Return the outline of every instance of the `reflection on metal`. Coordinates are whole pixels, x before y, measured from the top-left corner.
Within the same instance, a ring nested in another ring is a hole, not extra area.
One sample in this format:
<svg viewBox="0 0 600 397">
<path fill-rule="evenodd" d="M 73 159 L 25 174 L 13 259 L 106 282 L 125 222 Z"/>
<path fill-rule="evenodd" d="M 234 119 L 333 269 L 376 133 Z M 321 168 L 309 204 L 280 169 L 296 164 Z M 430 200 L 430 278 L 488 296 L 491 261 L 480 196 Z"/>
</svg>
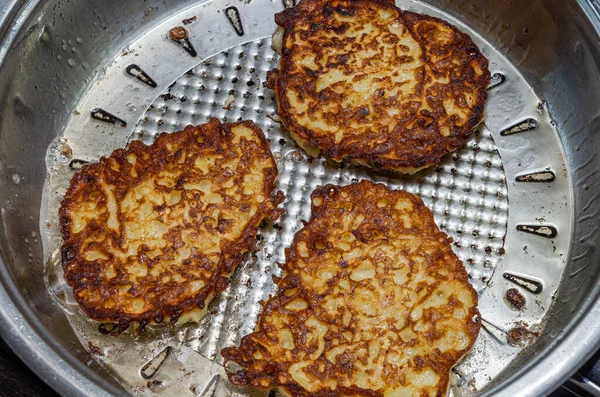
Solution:
<svg viewBox="0 0 600 397">
<path fill-rule="evenodd" d="M 537 120 L 532 118 L 528 118 L 522 121 L 521 121 L 516 124 L 501 131 L 499 135 L 506 136 L 527 131 L 537 128 L 538 124 Z"/>
<path fill-rule="evenodd" d="M 553 226 L 547 225 L 528 225 L 522 224 L 516 226 L 516 229 L 523 232 L 534 234 L 539 236 L 548 238 L 552 238 L 556 237 L 557 233 L 557 229 Z"/>
<path fill-rule="evenodd" d="M 137 65 L 135 64 L 130 64 L 126 69 L 126 73 L 153 88 L 157 87 L 157 83 L 145 72 Z"/>
<path fill-rule="evenodd" d="M 542 283 L 538 281 L 518 275 L 506 272 L 503 275 L 504 278 L 512 282 L 517 285 L 522 287 L 534 294 L 538 294 L 542 291 L 543 287 Z"/>
<path fill-rule="evenodd" d="M 89 330 L 83 316 L 67 314 L 79 339 L 88 338 L 103 351 L 123 352 L 96 359 L 130 391 L 145 390 L 147 381 L 139 375 L 141 367 L 166 346 L 173 346 L 170 356 L 151 381 L 168 379 L 159 394 L 180 396 L 190 393 L 190 384 L 198 385 L 197 392 L 201 392 L 217 370 L 202 377 L 186 377 L 181 367 L 205 368 L 194 355 L 176 353 L 181 341 L 193 335 L 204 339 L 196 345 L 198 351 L 218 361 L 221 348 L 238 342 L 243 335 L 252 330 L 262 309 L 261 303 L 275 290 L 271 275 L 281 275 L 277 262 L 285 261 L 284 248 L 302 226 L 301 220 L 310 216 L 310 194 L 316 186 L 330 183 L 345 184 L 367 178 L 382 182 L 392 189 L 400 189 L 419 194 L 458 244 L 453 248 L 466 264 L 477 292 L 498 296 L 500 300 L 482 299 L 479 307 L 485 317 L 509 330 L 518 316 L 500 302 L 507 285 L 518 287 L 524 295 L 532 293 L 507 281 L 498 280 L 505 270 L 538 277 L 545 285 L 540 295 L 526 296 L 532 303 L 526 315 L 530 324 L 543 324 L 554 292 L 562 276 L 554 264 L 563 260 L 557 255 L 543 255 L 550 240 L 526 236 L 515 229 L 517 225 L 532 220 L 531 215 L 552 216 L 552 224 L 562 226 L 556 242 L 557 252 L 569 252 L 570 218 L 574 207 L 563 203 L 570 200 L 567 177 L 560 177 L 552 184 L 528 184 L 514 182 L 515 175 L 544 169 L 563 170 L 558 136 L 546 113 L 538 114 L 534 108 L 540 101 L 520 74 L 494 46 L 481 40 L 481 36 L 464 27 L 486 53 L 493 71 L 503 71 L 507 79 L 488 93 L 486 128 L 473 137 L 479 150 L 459 149 L 440 163 L 441 173 L 425 171 L 415 177 L 393 178 L 356 167 L 334 168 L 320 158 L 299 161 L 285 154 L 295 146 L 289 144 L 289 134 L 267 116 L 277 111 L 272 92 L 258 84 L 246 89 L 246 80 L 265 81 L 266 71 L 275 68 L 279 59 L 270 49 L 274 13 L 283 10 L 282 1 L 235 3 L 201 2 L 180 14 L 161 17 L 162 30 L 142 24 L 139 28 L 149 32 L 138 41 L 118 43 L 116 50 L 128 45 L 139 55 L 120 57 L 106 70 L 105 77 L 82 98 L 89 104 L 84 110 L 100 105 L 127 120 L 128 124 L 141 120 L 133 131 L 89 121 L 89 117 L 72 117 L 64 135 L 72 145 L 77 158 L 91 160 L 117 147 L 123 147 L 130 137 L 149 143 L 162 132 L 184 128 L 187 122 L 202 123 L 213 117 L 254 119 L 271 141 L 274 154 L 278 161 L 280 187 L 291 197 L 284 205 L 289 215 L 274 227 L 265 227 L 257 256 L 248 266 L 241 266 L 228 291 L 210 310 L 210 319 L 201 328 L 194 325 L 174 328 L 145 343 L 135 343 L 135 337 L 109 338 Z M 480 390 L 487 386 L 517 354 L 519 349 L 491 341 L 488 331 L 481 330 L 482 339 L 460 365 L 459 370 Z M 178 75 L 184 75 L 170 91 L 164 91 L 144 114 L 154 90 L 140 86 L 140 96 L 131 95 L 131 85 L 122 83 L 132 78 L 124 73 L 127 65 L 138 62 L 159 83 L 178 80 Z M 539 125 L 537 130 L 495 140 L 504 144 L 498 148 L 491 136 L 527 117 L 537 118 Z M 170 28 L 184 25 L 198 54 L 196 58 L 183 54 L 167 36 Z M 239 5 L 245 35 L 241 37 L 234 33 L 224 10 L 230 5 Z M 398 3 L 414 11 L 442 17 L 457 25 L 466 26 L 418 2 L 402 0 Z M 530 253 L 535 254 L 535 260 L 519 264 L 519 237 L 537 241 L 529 244 Z M 238 105 L 227 115 L 221 108 L 231 88 L 237 89 Z M 199 15 L 199 20 L 190 26 L 181 21 L 191 15 Z M 534 166 L 530 165 L 528 152 L 537 149 Z M 512 265 L 492 276 L 501 262 Z M 69 180 L 59 173 L 54 180 L 62 183 Z M 563 272 L 577 271 L 569 262 Z M 253 96 L 242 99 L 243 90 L 248 90 Z M 206 56 L 225 51 L 199 64 Z M 97 127 L 113 130 L 101 135 Z M 527 168 L 515 168 L 520 159 Z M 52 229 L 51 234 L 60 240 L 60 233 Z M 520 138 L 528 138 L 528 145 L 521 145 Z M 226 383 L 221 373 L 220 389 Z M 280 138 L 288 141 L 285 145 L 278 144 Z M 491 332 L 501 333 L 486 323 Z M 62 282 L 53 289 L 66 288 Z M 53 252 L 56 245 L 51 245 L 47 252 Z M 580 173 L 587 175 L 593 166 Z M 184 74 L 193 67 L 193 75 Z M 128 102 L 139 110 L 130 110 Z M 533 306 L 535 298 L 542 306 Z"/>
<path fill-rule="evenodd" d="M 127 126 L 127 123 L 123 120 L 104 110 L 100 108 L 94 108 L 91 112 L 91 117 L 94 119 L 105 122 L 117 125 L 123 127 Z"/>
<path fill-rule="evenodd" d="M 235 6 L 231 6 L 225 9 L 225 11 L 226 15 L 236 32 L 238 36 L 242 36 L 244 35 L 244 31 L 239 11 Z"/>
</svg>

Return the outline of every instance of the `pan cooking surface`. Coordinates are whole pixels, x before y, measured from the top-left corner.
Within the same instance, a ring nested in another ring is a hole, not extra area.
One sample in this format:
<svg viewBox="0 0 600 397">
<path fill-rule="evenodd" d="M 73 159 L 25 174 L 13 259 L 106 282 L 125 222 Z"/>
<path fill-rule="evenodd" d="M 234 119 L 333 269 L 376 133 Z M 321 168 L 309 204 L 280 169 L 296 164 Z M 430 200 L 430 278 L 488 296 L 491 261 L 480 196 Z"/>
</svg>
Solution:
<svg viewBox="0 0 600 397">
<path fill-rule="evenodd" d="M 273 92 L 263 87 L 267 71 L 276 66 L 279 58 L 271 48 L 270 34 L 275 30 L 273 15 L 285 6 L 278 1 L 254 0 L 247 4 L 202 3 L 148 31 L 137 41 L 128 45 L 102 73 L 79 103 L 63 135 L 50 146 L 47 156 L 48 177 L 44 193 L 41 225 L 47 262 L 47 283 L 86 349 L 133 394 L 210 395 L 216 386 L 223 395 L 259 395 L 256 391 L 232 389 L 221 377 L 224 370 L 217 364 L 207 369 L 205 356 L 221 363 L 220 349 L 237 343 L 242 336 L 252 331 L 261 312 L 260 302 L 275 291 L 271 276 L 281 274 L 276 263 L 284 261 L 283 251 L 310 214 L 310 194 L 317 186 L 329 183 L 348 184 L 365 178 L 419 195 L 432 210 L 439 227 L 454 239 L 453 248 L 464 264 L 479 295 L 483 327 L 474 348 L 453 371 L 452 393 L 466 395 L 484 387 L 543 330 L 544 318 L 552 302 L 568 254 L 572 215 L 571 190 L 560 141 L 543 104 L 515 69 L 499 52 L 462 24 L 437 10 L 416 2 L 399 1 L 401 8 L 444 18 L 471 35 L 490 61 L 492 80 L 483 128 L 461 149 L 443 158 L 439 166 L 409 177 L 384 175 L 352 166 L 341 166 L 321 158 L 310 159 L 297 147 L 276 120 Z M 200 323 L 178 328 L 152 327 L 142 335 L 123 334 L 118 338 L 100 333 L 97 324 L 90 322 L 80 311 L 63 279 L 58 250 L 61 243 L 57 219 L 58 205 L 73 173 L 84 162 L 93 161 L 136 138 L 150 144 L 159 133 L 177 131 L 189 124 L 206 123 L 212 116 L 226 122 L 249 118 L 262 128 L 268 138 L 280 172 L 278 187 L 286 193 L 285 213 L 280 220 L 260 230 L 259 251 L 240 265 L 229 288 L 210 305 L 209 314 Z"/>
</svg>

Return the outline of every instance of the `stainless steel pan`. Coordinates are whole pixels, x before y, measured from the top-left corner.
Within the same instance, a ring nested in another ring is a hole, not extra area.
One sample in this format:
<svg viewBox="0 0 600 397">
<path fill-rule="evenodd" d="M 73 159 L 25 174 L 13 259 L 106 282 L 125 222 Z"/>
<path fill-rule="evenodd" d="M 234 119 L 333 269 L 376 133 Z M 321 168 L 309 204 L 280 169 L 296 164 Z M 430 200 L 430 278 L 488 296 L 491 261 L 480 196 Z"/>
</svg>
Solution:
<svg viewBox="0 0 600 397">
<path fill-rule="evenodd" d="M 463 149 L 443 160 L 439 167 L 410 178 L 386 177 L 352 167 L 338 168 L 321 159 L 308 161 L 274 120 L 272 94 L 260 84 L 267 70 L 278 61 L 269 47 L 273 13 L 287 5 L 279 0 L 225 1 L 26 1 L 0 0 L 0 255 L 0 331 L 14 350 L 50 385 L 65 395 L 119 395 L 128 392 L 201 394 L 210 379 L 208 373 L 179 379 L 175 368 L 200 367 L 207 357 L 219 362 L 217 351 L 251 330 L 259 310 L 258 301 L 274 291 L 270 276 L 301 219 L 308 216 L 307 196 L 315 185 L 329 182 L 348 183 L 360 178 L 369 178 L 417 193 L 431 206 L 439 224 L 456 239 L 455 250 L 464 261 L 480 296 L 484 328 L 472 353 L 454 371 L 454 394 L 543 395 L 557 386 L 600 347 L 599 255 L 595 248 L 599 240 L 600 195 L 598 150 L 600 145 L 600 6 L 592 0 L 513 2 L 462 1 L 398 2 L 401 7 L 442 16 L 470 32 L 490 59 L 493 78 L 484 129 Z M 53 212 L 73 168 L 126 144 L 132 138 L 150 142 L 159 131 L 173 131 L 189 123 L 202 123 L 209 117 L 254 119 L 267 132 L 281 171 L 280 187 L 287 192 L 286 215 L 277 227 L 262 231 L 261 251 L 242 265 L 231 288 L 213 306 L 212 315 L 199 325 L 166 332 L 156 330 L 141 339 L 104 337 L 79 314 L 60 278 L 60 267 L 53 255 L 58 243 Z M 165 346 L 177 348 L 157 373 L 145 379 L 140 368 L 164 356 Z M 169 38 L 169 29 L 183 25 L 188 32 L 188 50 Z M 528 301 L 523 310 L 515 310 L 506 292 L 514 289 Z M 98 107 L 127 123 L 98 121 Z M 156 82 L 156 87 L 135 78 L 142 70 Z M 247 393 L 226 388 L 228 393 Z"/>
</svg>

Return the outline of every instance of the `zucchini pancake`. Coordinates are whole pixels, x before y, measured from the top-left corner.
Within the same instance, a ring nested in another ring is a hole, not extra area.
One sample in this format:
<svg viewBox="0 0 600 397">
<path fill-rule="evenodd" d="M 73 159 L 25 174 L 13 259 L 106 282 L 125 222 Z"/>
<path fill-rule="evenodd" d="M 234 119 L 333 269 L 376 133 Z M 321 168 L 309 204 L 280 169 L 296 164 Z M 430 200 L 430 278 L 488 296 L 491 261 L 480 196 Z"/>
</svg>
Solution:
<svg viewBox="0 0 600 397">
<path fill-rule="evenodd" d="M 275 20 L 279 28 L 273 39 L 273 46 L 281 55 L 279 66 L 268 74 L 267 85 L 275 91 L 280 119 L 293 138 L 311 156 L 321 153 L 338 162 L 346 161 L 355 164 L 402 173 L 413 173 L 437 163 L 442 156 L 463 146 L 483 119 L 490 77 L 488 62 L 469 36 L 443 20 L 425 15 L 402 11 L 390 0 L 303 0 L 296 6 L 276 14 Z"/>
<path fill-rule="evenodd" d="M 278 387 L 291 396 L 444 396 L 448 390 L 450 370 L 472 347 L 481 326 L 477 307 L 477 294 L 470 284 L 463 265 L 451 249 L 449 237 L 439 230 L 430 211 L 418 197 L 407 192 L 390 190 L 383 185 L 364 181 L 343 187 L 330 185 L 317 188 L 312 195 L 312 217 L 295 236 L 292 247 L 287 250 L 282 278 L 278 280 L 278 292 L 265 303 L 256 331 L 244 337 L 239 347 L 227 347 L 222 352 L 230 381 L 236 385 L 263 388 Z"/>
<path fill-rule="evenodd" d="M 214 119 L 207 124 L 187 127 L 182 131 L 160 134 L 152 145 L 147 146 L 140 141 L 132 141 L 126 149 L 119 149 L 95 163 L 86 165 L 73 177 L 59 209 L 61 230 L 64 241 L 61 252 L 65 278 L 82 309 L 94 321 L 119 323 L 119 331 L 126 329 L 130 323 L 136 323 L 142 330 L 147 323 L 158 323 L 167 319 L 173 322 L 202 315 L 213 296 L 227 286 L 227 277 L 241 261 L 244 253 L 255 249 L 257 228 L 263 219 L 277 219 L 282 211 L 276 208 L 284 199 L 283 192 L 271 195 L 278 173 L 277 167 L 263 132 L 249 120 L 225 125 Z"/>
</svg>

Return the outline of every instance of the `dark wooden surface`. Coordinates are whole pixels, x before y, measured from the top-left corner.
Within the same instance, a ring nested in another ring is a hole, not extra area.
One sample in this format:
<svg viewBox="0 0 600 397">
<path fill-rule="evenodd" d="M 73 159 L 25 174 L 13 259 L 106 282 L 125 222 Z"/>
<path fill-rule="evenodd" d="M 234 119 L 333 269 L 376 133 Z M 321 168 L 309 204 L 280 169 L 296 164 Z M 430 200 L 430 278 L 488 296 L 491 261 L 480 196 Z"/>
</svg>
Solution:
<svg viewBox="0 0 600 397">
<path fill-rule="evenodd" d="M 58 397 L 58 395 L 32 372 L 10 349 L 0 337 L 0 396 L 15 397 Z"/>
<path fill-rule="evenodd" d="M 58 397 L 60 396 L 56 393 L 33 373 L 10 349 L 0 337 L 0 396 L 5 397 Z M 600 352 L 598 352 L 593 359 L 582 368 L 579 374 L 600 384 Z M 580 389 L 574 384 L 567 382 L 549 397 L 590 397 L 594 395 Z"/>
</svg>

